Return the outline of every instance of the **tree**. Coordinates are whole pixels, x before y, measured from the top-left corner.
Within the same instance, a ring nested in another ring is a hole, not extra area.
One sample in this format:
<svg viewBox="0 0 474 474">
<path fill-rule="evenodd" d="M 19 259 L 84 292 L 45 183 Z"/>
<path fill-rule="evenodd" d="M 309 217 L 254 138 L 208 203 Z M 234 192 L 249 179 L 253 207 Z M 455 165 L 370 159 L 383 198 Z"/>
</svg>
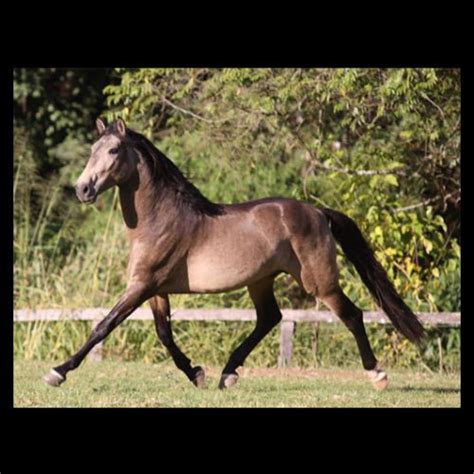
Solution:
<svg viewBox="0 0 474 474">
<path fill-rule="evenodd" d="M 96 118 L 102 111 L 105 105 L 102 89 L 113 81 L 113 71 L 106 69 L 73 69 L 47 68 L 29 69 L 23 68 L 14 70 L 14 117 L 15 131 L 23 130 L 35 152 L 35 158 L 38 162 L 41 174 L 46 175 L 53 173 L 65 164 L 60 147 L 73 141 L 73 144 L 84 143 L 93 139 L 93 124 Z"/>
</svg>

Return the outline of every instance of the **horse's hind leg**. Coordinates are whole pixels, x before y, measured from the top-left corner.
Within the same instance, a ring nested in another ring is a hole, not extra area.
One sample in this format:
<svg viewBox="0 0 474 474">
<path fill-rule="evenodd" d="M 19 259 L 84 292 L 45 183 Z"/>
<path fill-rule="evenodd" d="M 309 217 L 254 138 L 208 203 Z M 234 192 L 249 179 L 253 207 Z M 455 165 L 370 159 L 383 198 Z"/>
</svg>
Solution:
<svg viewBox="0 0 474 474">
<path fill-rule="evenodd" d="M 205 387 L 205 375 L 204 371 L 200 366 L 192 367 L 190 359 L 184 355 L 173 340 L 170 317 L 170 309 L 169 300 L 167 295 L 158 295 L 148 300 L 153 313 L 157 334 L 159 338 L 168 350 L 176 366 L 183 371 L 192 383 L 200 388 Z"/>
<path fill-rule="evenodd" d="M 256 308 L 257 316 L 256 327 L 252 332 L 234 351 L 231 355 L 223 371 L 219 385 L 221 389 L 229 387 L 237 382 L 238 376 L 236 369 L 243 364 L 250 353 L 272 328 L 281 320 L 282 316 L 274 296 L 273 289 L 273 278 L 267 278 L 247 287 Z"/>
<path fill-rule="evenodd" d="M 321 237 L 318 254 L 314 254 L 315 243 L 304 239 L 295 240 L 294 247 L 296 258 L 290 261 L 288 270 L 298 282 L 302 288 L 322 301 L 338 316 L 354 336 L 359 350 L 363 365 L 370 379 L 376 388 L 383 389 L 388 385 L 388 379 L 386 373 L 377 367 L 377 361 L 374 355 L 367 337 L 363 321 L 363 313 L 343 292 L 338 283 L 339 275 L 336 260 L 336 248 L 334 239 L 330 236 L 329 228 L 325 238 Z"/>
<path fill-rule="evenodd" d="M 352 302 L 344 293 L 339 286 L 336 289 L 323 295 L 319 295 L 319 298 L 330 307 L 333 312 L 339 317 L 354 336 L 361 356 L 363 366 L 375 388 L 382 390 L 388 385 L 388 379 L 387 375 L 384 371 L 377 367 L 377 362 L 367 337 L 363 320 L 363 312 L 356 306 Z"/>
</svg>

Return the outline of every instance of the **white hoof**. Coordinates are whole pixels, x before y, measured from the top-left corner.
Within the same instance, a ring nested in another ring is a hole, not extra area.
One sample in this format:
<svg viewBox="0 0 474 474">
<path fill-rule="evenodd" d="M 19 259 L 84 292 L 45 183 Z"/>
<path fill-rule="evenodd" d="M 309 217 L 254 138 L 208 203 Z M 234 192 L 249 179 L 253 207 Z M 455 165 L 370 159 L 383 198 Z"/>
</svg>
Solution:
<svg viewBox="0 0 474 474">
<path fill-rule="evenodd" d="M 203 369 L 200 369 L 197 373 L 193 381 L 193 384 L 198 388 L 206 388 L 206 386 L 205 373 Z"/>
<path fill-rule="evenodd" d="M 43 378 L 43 381 L 47 384 L 51 386 L 57 387 L 61 384 L 67 379 L 52 368 Z"/>
<path fill-rule="evenodd" d="M 220 380 L 219 387 L 221 389 L 228 388 L 230 387 L 236 383 L 239 377 L 237 374 L 223 374 Z"/>
<path fill-rule="evenodd" d="M 368 370 L 367 372 L 369 379 L 374 387 L 378 390 L 383 390 L 387 388 L 388 384 L 388 377 L 385 371 L 377 367 L 376 368 L 372 370 Z"/>
</svg>

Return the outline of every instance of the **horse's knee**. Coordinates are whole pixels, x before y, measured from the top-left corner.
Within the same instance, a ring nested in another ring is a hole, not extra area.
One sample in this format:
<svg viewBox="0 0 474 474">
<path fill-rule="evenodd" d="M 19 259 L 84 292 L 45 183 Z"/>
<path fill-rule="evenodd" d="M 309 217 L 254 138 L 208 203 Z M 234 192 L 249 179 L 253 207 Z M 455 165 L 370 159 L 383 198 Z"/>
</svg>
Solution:
<svg viewBox="0 0 474 474">
<path fill-rule="evenodd" d="M 261 314 L 257 314 L 257 329 L 265 333 L 269 332 L 272 329 L 282 320 L 282 314 L 278 308 L 273 308 L 269 309 L 268 308 L 261 310 Z"/>
<path fill-rule="evenodd" d="M 278 310 L 274 311 L 272 311 L 269 318 L 269 324 L 270 324 L 272 328 L 278 324 L 282 319 L 282 315 L 280 311 Z"/>
<path fill-rule="evenodd" d="M 105 324 L 100 323 L 92 329 L 90 339 L 94 340 L 98 340 L 102 339 L 109 333 L 109 329 L 107 325 Z"/>
</svg>

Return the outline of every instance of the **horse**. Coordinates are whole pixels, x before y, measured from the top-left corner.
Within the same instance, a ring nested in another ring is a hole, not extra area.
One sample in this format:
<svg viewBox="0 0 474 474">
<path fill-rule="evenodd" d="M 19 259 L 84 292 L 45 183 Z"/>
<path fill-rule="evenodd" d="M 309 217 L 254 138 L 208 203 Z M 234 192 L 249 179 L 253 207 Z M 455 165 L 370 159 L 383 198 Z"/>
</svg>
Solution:
<svg viewBox="0 0 474 474">
<path fill-rule="evenodd" d="M 235 204 L 219 204 L 210 201 L 182 174 L 175 164 L 162 153 L 143 135 L 127 127 L 121 118 L 107 125 L 98 117 L 96 124 L 99 139 L 92 145 L 90 157 L 75 186 L 76 195 L 80 202 L 93 204 L 101 192 L 118 185 L 121 208 L 130 246 L 126 290 L 109 313 L 92 331 L 84 345 L 64 363 L 51 369 L 43 378 L 50 386 L 58 386 L 64 382 L 69 371 L 76 369 L 94 346 L 105 338 L 143 303 L 149 301 L 158 337 L 167 349 L 175 364 L 196 387 L 205 387 L 205 373 L 202 367 L 192 365 L 190 360 L 175 343 L 172 335 L 169 294 L 226 292 L 247 286 L 256 311 L 256 325 L 252 332 L 232 353 L 221 374 L 219 388 L 226 389 L 238 381 L 237 370 L 257 345 L 281 320 L 282 316 L 273 291 L 274 280 L 281 273 L 290 274 L 307 293 L 325 303 L 342 321 L 355 338 L 363 366 L 374 387 L 381 390 L 387 387 L 388 377 L 376 359 L 366 334 L 362 311 L 348 298 L 339 285 L 339 274 L 336 259 L 336 240 L 355 268 L 377 304 L 386 314 L 397 331 L 414 343 L 419 343 L 424 336 L 424 327 L 399 295 L 354 221 L 343 213 L 289 198 L 267 198 Z"/>
</svg>

